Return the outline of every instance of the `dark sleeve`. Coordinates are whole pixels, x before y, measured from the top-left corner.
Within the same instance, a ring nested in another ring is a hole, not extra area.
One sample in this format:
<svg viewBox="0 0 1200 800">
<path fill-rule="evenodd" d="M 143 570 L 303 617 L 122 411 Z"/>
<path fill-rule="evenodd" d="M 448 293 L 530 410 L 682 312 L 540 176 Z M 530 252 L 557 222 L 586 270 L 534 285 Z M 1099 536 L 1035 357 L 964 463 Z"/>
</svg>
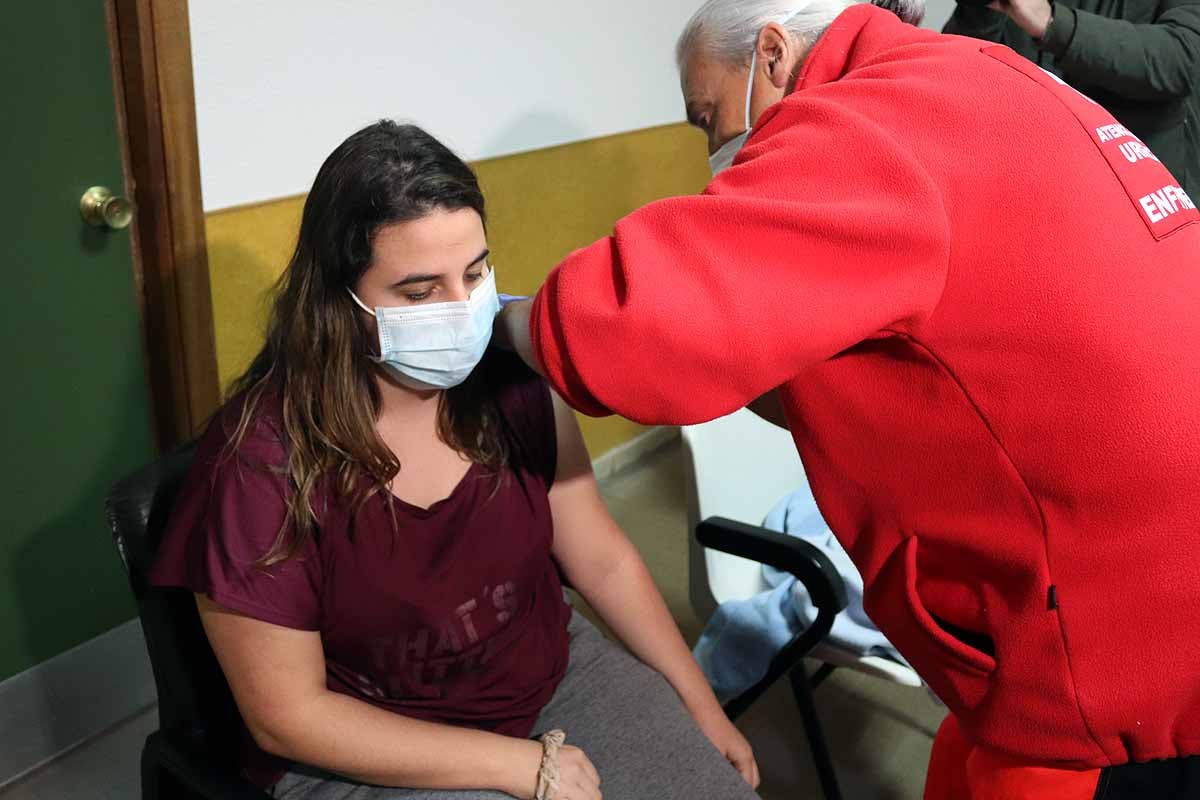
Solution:
<svg viewBox="0 0 1200 800">
<path fill-rule="evenodd" d="M 488 351 L 485 364 L 488 374 L 488 383 L 500 415 L 501 430 L 509 450 L 510 467 L 533 475 L 544 484 L 547 492 L 552 487 L 557 471 L 557 439 L 553 405 L 548 383 L 534 372 L 517 355 L 494 349 Z"/>
<path fill-rule="evenodd" d="M 235 611 L 266 622 L 303 630 L 320 630 L 319 592 L 321 567 L 318 549 L 310 540 L 293 559 L 263 569 L 256 565 L 271 549 L 285 521 L 289 487 L 281 468 L 285 462 L 284 449 L 267 423 L 254 424 L 239 448 L 231 453 L 225 448 L 236 419 L 226 412 L 213 420 L 199 447 L 196 459 L 174 508 L 168 528 L 151 572 L 151 582 L 157 585 L 185 587 Z"/>
<path fill-rule="evenodd" d="M 1003 44 L 1009 44 L 1005 36 L 1007 16 L 999 12 L 992 11 L 985 6 L 975 6 L 956 4 L 955 10 L 943 29 L 943 33 L 970 37 Z"/>
<path fill-rule="evenodd" d="M 1136 24 L 1058 5 L 1041 47 L 1056 56 L 1059 66 L 1072 83 L 1099 86 L 1129 100 L 1159 101 L 1185 97 L 1193 93 L 1200 65 L 1200 3 L 1195 0 L 1168 0 L 1162 4 L 1160 15 L 1151 23 Z"/>
</svg>

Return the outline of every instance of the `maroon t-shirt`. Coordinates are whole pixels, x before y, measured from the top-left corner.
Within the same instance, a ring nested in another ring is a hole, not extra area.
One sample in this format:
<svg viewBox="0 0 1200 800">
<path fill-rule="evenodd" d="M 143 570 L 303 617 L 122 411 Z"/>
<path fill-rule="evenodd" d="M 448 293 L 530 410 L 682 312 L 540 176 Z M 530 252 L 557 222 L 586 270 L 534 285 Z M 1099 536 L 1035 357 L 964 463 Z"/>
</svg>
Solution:
<svg viewBox="0 0 1200 800">
<path fill-rule="evenodd" d="M 224 452 L 242 405 L 233 401 L 208 426 L 150 575 L 156 585 L 186 587 L 240 613 L 273 624 L 321 633 L 329 689 L 409 717 L 526 737 L 567 669 L 569 612 L 551 550 L 553 531 L 548 497 L 557 461 L 553 412 L 548 387 L 506 354 L 491 352 L 482 366 L 495 395 L 513 464 L 499 479 L 475 464 L 448 497 L 425 510 L 394 498 L 397 527 L 393 528 L 386 496 L 375 496 L 359 510 L 352 530 L 350 504 L 320 491 L 312 503 L 319 516 L 319 532 L 294 558 L 263 570 L 254 565 L 271 547 L 284 521 L 291 486 L 280 468 L 287 460 L 273 409 L 263 408 L 232 458 Z M 279 765 L 251 748 L 246 771 L 260 784 L 275 779 Z"/>
</svg>

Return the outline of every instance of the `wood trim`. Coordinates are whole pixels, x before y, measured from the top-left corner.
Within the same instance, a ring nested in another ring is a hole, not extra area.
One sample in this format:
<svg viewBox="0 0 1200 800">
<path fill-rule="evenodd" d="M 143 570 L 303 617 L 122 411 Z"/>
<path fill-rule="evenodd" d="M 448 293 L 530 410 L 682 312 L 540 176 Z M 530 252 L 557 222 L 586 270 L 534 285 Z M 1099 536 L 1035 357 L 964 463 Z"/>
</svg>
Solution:
<svg viewBox="0 0 1200 800">
<path fill-rule="evenodd" d="M 218 405 L 220 396 L 201 193 L 187 0 L 108 0 L 115 23 L 115 54 L 119 69 L 117 100 L 123 122 L 129 189 L 136 211 L 132 233 L 153 409 L 159 447 L 166 450 L 194 436 Z"/>
</svg>

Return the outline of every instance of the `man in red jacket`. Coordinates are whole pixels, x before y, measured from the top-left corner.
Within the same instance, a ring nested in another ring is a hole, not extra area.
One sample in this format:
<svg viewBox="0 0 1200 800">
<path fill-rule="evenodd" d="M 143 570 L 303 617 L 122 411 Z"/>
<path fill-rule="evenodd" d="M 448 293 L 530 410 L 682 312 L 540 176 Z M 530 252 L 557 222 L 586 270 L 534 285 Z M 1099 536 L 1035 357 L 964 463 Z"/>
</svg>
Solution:
<svg viewBox="0 0 1200 800">
<path fill-rule="evenodd" d="M 1004 46 L 917 30 L 877 7 L 813 0 L 792 16 L 782 0 L 710 0 L 680 41 L 680 63 L 690 120 L 707 132 L 717 170 L 736 157 L 701 195 L 657 201 L 618 222 L 613 235 L 572 254 L 551 274 L 535 301 L 508 305 L 496 327 L 577 408 L 657 425 L 711 420 L 774 392 L 796 441 L 823 514 L 864 575 L 868 613 L 953 711 L 934 745 L 927 798 L 1200 798 L 1200 379 L 1200 211 L 1154 154 L 1099 106 Z M 748 9 L 775 9 L 776 17 L 746 19 Z"/>
</svg>

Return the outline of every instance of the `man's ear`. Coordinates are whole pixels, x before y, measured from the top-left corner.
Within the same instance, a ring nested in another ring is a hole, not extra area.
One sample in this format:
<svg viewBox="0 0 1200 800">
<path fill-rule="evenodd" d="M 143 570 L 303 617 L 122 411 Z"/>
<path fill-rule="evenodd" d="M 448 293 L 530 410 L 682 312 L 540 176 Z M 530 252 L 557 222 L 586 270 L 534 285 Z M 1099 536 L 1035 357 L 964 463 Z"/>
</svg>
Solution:
<svg viewBox="0 0 1200 800">
<path fill-rule="evenodd" d="M 759 34 L 757 45 L 758 69 L 766 73 L 772 85 L 779 89 L 786 89 L 789 82 L 794 47 L 791 37 L 779 23 L 772 22 L 767 24 Z"/>
</svg>

